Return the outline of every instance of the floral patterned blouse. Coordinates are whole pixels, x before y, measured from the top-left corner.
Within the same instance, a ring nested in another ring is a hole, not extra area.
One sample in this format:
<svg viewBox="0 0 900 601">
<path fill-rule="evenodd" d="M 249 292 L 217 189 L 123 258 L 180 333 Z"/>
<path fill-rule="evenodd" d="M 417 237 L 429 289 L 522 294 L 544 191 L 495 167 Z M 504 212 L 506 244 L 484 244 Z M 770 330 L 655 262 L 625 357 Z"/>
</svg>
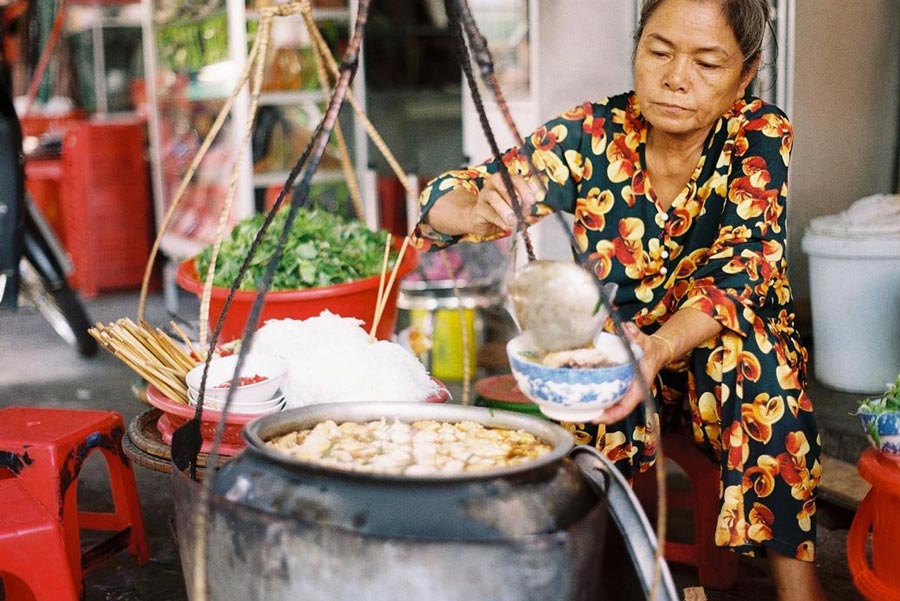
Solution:
<svg viewBox="0 0 900 601">
<path fill-rule="evenodd" d="M 622 319 L 630 319 L 650 333 L 681 308 L 692 307 L 716 319 L 724 328 L 719 335 L 668 366 L 654 386 L 665 427 L 680 426 L 692 432 L 695 443 L 722 466 L 721 506 L 716 529 L 716 543 L 752 555 L 765 555 L 765 547 L 811 562 L 815 554 L 815 495 L 821 472 L 819 439 L 806 390 L 806 352 L 795 330 L 790 287 L 786 276 L 785 211 L 788 166 L 793 136 L 788 118 L 776 107 L 751 96 L 738 101 L 713 125 L 694 172 L 667 210 L 660 205 L 644 168 L 648 125 L 633 92 L 578 106 L 535 130 L 525 143 L 549 191 L 528 218 L 532 223 L 556 210 L 573 214 L 578 260 L 589 267 L 599 279 L 619 284 L 616 300 Z M 580 443 L 591 442 L 604 451 L 628 477 L 654 462 L 660 415 L 645 419 L 640 409 L 620 423 L 607 426 L 567 424 Z M 429 183 L 421 196 L 422 218 L 413 238 L 420 250 L 440 249 L 458 241 L 483 241 L 475 236 L 450 237 L 427 226 L 427 212 L 446 191 L 462 187 L 476 193 L 486 176 L 500 169 L 496 158 L 480 166 L 446 173 Z M 524 149 L 514 148 L 503 154 L 502 161 L 512 172 L 527 176 L 530 171 Z"/>
</svg>

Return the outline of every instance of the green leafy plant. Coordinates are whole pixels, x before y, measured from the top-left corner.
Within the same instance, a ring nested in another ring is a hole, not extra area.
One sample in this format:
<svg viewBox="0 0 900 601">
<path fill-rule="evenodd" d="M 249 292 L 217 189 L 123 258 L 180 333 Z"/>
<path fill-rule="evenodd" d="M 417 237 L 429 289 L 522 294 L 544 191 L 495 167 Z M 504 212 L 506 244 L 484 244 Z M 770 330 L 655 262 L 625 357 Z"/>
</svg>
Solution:
<svg viewBox="0 0 900 601">
<path fill-rule="evenodd" d="M 381 269 L 387 232 L 372 232 L 361 222 L 348 220 L 319 209 L 298 210 L 270 287 L 271 291 L 303 289 L 345 283 L 379 274 Z M 263 214 L 257 214 L 238 223 L 223 242 L 217 259 L 213 284 L 222 287 L 230 287 L 237 277 L 241 264 L 264 220 Z M 256 290 L 265 273 L 266 267 L 275 250 L 288 211 L 279 211 L 262 240 L 240 285 L 240 290 Z M 212 250 L 210 245 L 197 256 L 197 269 L 202 278 L 208 267 Z M 392 266 L 396 253 L 392 253 L 388 268 Z"/>
<path fill-rule="evenodd" d="M 893 385 L 889 385 L 884 395 L 873 398 L 868 398 L 859 402 L 857 411 L 857 415 L 881 415 L 895 413 L 900 413 L 900 373 L 897 380 Z M 876 446 L 878 448 L 881 444 L 881 439 L 878 429 L 878 422 L 880 418 L 876 418 L 872 419 L 862 418 L 863 426 Z"/>
<path fill-rule="evenodd" d="M 894 384 L 888 386 L 885 394 L 879 397 L 865 399 L 859 402 L 858 413 L 877 414 L 883 413 L 900 412 L 900 375 L 898 375 L 897 380 Z"/>
</svg>

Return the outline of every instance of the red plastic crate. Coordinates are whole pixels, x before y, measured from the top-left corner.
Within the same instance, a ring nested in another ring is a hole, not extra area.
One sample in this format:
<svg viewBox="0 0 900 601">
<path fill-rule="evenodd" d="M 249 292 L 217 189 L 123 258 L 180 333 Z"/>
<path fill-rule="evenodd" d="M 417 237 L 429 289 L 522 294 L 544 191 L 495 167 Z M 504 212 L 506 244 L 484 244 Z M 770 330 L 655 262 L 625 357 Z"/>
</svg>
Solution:
<svg viewBox="0 0 900 601">
<path fill-rule="evenodd" d="M 38 115 L 33 113 L 25 116 L 20 119 L 22 131 L 24 136 L 38 136 L 50 132 L 63 133 L 71 127 L 85 121 L 86 115 L 82 110 L 74 110 L 66 114 L 50 117 Z"/>
<path fill-rule="evenodd" d="M 141 283 L 150 247 L 151 221 L 147 168 L 144 159 L 143 124 L 140 120 L 86 122 L 70 128 L 65 137 L 63 147 L 63 175 L 62 180 L 63 224 L 67 247 L 74 265 L 71 282 L 85 297 L 95 296 L 102 290 L 138 287 Z"/>
</svg>

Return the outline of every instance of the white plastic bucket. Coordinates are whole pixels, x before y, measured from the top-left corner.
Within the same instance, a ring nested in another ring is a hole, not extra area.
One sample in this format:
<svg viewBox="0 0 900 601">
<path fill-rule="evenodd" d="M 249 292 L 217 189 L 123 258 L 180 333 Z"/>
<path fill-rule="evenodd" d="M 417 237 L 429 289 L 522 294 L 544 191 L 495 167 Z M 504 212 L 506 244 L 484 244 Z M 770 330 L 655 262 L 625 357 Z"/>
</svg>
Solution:
<svg viewBox="0 0 900 601">
<path fill-rule="evenodd" d="M 802 241 L 802 248 L 809 258 L 809 272 L 813 327 L 815 377 L 824 385 L 838 390 L 862 393 L 881 393 L 887 384 L 895 381 L 900 370 L 900 196 L 875 195 L 858 200 L 844 213 L 812 219 Z"/>
</svg>

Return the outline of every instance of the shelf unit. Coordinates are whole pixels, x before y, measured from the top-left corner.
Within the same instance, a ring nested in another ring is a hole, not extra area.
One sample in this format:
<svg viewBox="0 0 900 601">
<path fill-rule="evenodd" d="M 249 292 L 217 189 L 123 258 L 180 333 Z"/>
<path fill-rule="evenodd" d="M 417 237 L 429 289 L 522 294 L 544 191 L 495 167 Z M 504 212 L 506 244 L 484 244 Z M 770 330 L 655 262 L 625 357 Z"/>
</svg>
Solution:
<svg viewBox="0 0 900 601">
<path fill-rule="evenodd" d="M 110 63 L 121 63 L 123 59 L 133 59 L 139 66 L 143 59 L 139 53 L 143 42 L 134 44 L 135 57 L 120 52 L 111 61 L 107 59 L 108 46 L 115 43 L 106 38 L 117 35 L 126 37 L 131 33 L 142 34 L 140 13 L 137 4 L 82 4 L 77 2 L 68 8 L 65 30 L 67 36 L 78 52 L 84 52 L 83 56 L 74 59 L 90 58 L 91 70 L 79 74 L 90 82 L 90 89 L 93 94 L 92 106 L 86 107 L 92 112 L 103 114 L 113 113 L 130 115 L 133 111 L 121 106 L 128 103 L 122 100 L 129 96 L 132 79 L 142 77 L 139 68 L 132 70 L 135 65 L 118 65 L 114 74 L 110 72 Z M 117 99 L 110 100 L 111 92 L 120 95 Z M 110 80 L 118 89 L 110 90 Z"/>
<path fill-rule="evenodd" d="M 244 69 L 259 13 L 246 5 L 244 0 L 215 0 L 200 5 L 162 0 L 141 0 L 144 32 L 144 48 L 155 218 L 159 227 L 183 175 L 200 146 L 206 131 L 232 90 L 240 72 Z M 196 174 L 181 207 L 161 243 L 161 251 L 174 263 L 195 254 L 214 239 L 221 205 L 224 200 L 231 171 L 239 151 L 250 106 L 250 91 L 246 85 L 231 108 L 229 122 L 218 136 Z M 276 158 L 252 156 L 253 148 L 245 150 L 238 166 L 238 184 L 229 222 L 234 223 L 258 209 L 260 196 L 269 188 L 282 186 L 300 152 L 297 131 L 312 131 L 329 98 L 320 88 L 265 92 L 261 94 L 254 138 L 276 135 L 261 128 L 264 113 L 282 127 L 280 152 Z M 374 187 L 369 185 L 367 147 L 363 125 L 353 117 L 341 119 L 369 222 L 375 202 Z M 349 0 L 346 8 L 313 8 L 313 15 L 318 23 L 333 22 L 342 30 L 342 37 L 352 30 L 358 0 Z M 345 179 L 340 169 L 324 163 L 316 173 L 315 184 L 338 184 Z M 353 94 L 365 106 L 364 68 L 359 68 L 353 84 Z"/>
</svg>

